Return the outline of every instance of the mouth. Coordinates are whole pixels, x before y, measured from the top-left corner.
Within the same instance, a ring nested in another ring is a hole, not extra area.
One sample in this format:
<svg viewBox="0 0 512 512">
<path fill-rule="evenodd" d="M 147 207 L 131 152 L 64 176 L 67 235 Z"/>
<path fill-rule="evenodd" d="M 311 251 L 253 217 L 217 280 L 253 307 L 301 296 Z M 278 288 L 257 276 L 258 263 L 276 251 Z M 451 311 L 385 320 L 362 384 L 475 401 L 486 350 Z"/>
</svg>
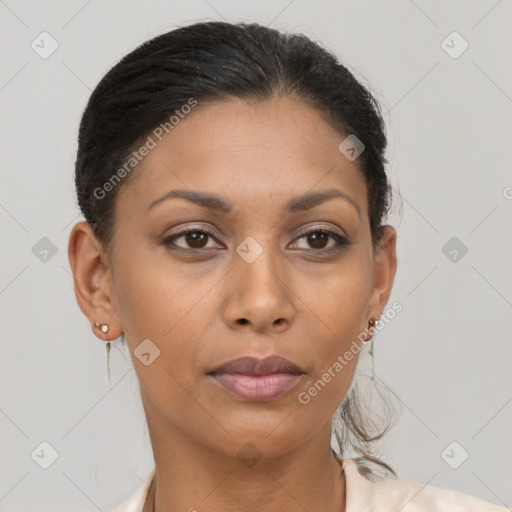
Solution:
<svg viewBox="0 0 512 512">
<path fill-rule="evenodd" d="M 274 355 L 261 360 L 250 357 L 244 357 L 227 362 L 207 374 L 225 390 L 238 397 L 250 401 L 267 401 L 276 399 L 284 395 L 296 386 L 306 373 L 292 362 L 280 356 Z"/>
</svg>

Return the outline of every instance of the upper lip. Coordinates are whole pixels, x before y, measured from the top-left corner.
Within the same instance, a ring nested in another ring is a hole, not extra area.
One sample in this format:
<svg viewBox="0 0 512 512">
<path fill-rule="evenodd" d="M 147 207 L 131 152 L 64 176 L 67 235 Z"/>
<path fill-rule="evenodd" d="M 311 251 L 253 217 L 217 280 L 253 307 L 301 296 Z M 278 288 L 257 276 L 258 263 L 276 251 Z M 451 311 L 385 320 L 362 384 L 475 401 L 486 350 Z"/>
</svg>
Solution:
<svg viewBox="0 0 512 512">
<path fill-rule="evenodd" d="M 211 374 L 236 373 L 251 375 L 266 375 L 280 373 L 303 374 L 303 370 L 289 360 L 278 355 L 272 355 L 263 359 L 259 359 L 252 357 L 243 357 L 226 362 L 209 373 Z"/>
</svg>

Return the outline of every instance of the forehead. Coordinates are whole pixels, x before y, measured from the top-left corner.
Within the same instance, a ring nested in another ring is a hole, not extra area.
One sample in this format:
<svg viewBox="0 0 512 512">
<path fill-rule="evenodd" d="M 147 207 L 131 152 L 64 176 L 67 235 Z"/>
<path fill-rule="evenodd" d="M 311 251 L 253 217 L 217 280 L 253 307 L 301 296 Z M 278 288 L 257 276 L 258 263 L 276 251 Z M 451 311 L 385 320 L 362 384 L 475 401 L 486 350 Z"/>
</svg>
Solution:
<svg viewBox="0 0 512 512">
<path fill-rule="evenodd" d="M 134 201 L 147 206 L 156 198 L 174 187 L 221 193 L 241 202 L 249 198 L 261 200 L 275 198 L 287 199 L 313 189 L 337 188 L 357 199 L 362 211 L 366 211 L 366 185 L 357 161 L 350 161 L 339 151 L 338 146 L 346 136 L 333 128 L 318 111 L 305 102 L 285 96 L 251 102 L 239 99 L 199 103 L 188 115 L 184 115 L 173 128 L 158 139 L 153 135 L 154 146 L 137 166 L 125 187 L 120 191 L 118 200 L 129 199 L 131 209 Z"/>
</svg>

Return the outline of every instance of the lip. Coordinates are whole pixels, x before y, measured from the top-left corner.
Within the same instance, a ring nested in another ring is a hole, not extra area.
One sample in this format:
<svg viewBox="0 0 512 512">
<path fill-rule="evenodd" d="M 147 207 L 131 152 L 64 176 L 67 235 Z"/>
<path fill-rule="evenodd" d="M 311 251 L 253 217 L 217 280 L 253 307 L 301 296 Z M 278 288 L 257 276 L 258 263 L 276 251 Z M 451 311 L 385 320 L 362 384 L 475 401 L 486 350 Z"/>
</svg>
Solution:
<svg viewBox="0 0 512 512">
<path fill-rule="evenodd" d="M 213 379 L 225 389 L 230 392 L 245 400 L 252 401 L 267 401 L 276 399 L 284 395 L 296 386 L 302 378 L 302 374 L 278 373 L 266 375 L 249 375 L 236 373 L 234 374 L 216 374 L 212 375 Z"/>
<path fill-rule="evenodd" d="M 289 360 L 277 355 L 273 355 L 263 359 L 259 359 L 251 357 L 244 357 L 226 362 L 208 374 L 218 384 L 228 391 L 245 400 L 256 401 L 266 401 L 276 399 L 284 395 L 297 385 L 305 373 L 302 369 Z"/>
<path fill-rule="evenodd" d="M 243 357 L 228 361 L 209 373 L 214 374 L 239 373 L 249 375 L 267 375 L 279 373 L 298 374 L 306 373 L 291 361 L 279 355 L 272 355 L 263 359 L 259 359 L 252 357 Z"/>
</svg>

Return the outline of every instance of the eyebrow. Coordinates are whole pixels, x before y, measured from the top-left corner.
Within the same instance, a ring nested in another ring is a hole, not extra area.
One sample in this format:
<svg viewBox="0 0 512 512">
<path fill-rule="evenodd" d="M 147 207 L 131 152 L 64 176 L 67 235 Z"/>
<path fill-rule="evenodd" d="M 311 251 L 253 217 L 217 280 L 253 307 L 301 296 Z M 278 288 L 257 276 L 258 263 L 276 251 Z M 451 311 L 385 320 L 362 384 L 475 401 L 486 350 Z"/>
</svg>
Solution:
<svg viewBox="0 0 512 512">
<path fill-rule="evenodd" d="M 206 209 L 228 213 L 232 212 L 232 204 L 228 202 L 220 196 L 215 194 L 204 192 L 181 189 L 176 189 L 153 201 L 148 207 L 148 211 L 163 202 L 173 198 L 181 198 L 186 199 Z M 360 219 L 361 213 L 358 204 L 347 194 L 337 189 L 329 189 L 323 191 L 309 192 L 301 196 L 295 197 L 288 201 L 284 208 L 287 213 L 308 210 L 329 200 L 335 198 L 340 198 L 345 200 L 351 204 L 356 210 Z"/>
</svg>

